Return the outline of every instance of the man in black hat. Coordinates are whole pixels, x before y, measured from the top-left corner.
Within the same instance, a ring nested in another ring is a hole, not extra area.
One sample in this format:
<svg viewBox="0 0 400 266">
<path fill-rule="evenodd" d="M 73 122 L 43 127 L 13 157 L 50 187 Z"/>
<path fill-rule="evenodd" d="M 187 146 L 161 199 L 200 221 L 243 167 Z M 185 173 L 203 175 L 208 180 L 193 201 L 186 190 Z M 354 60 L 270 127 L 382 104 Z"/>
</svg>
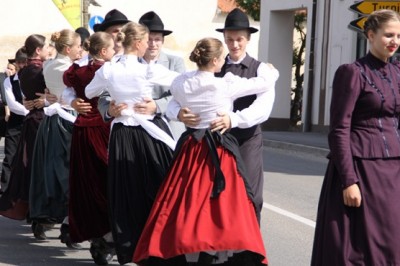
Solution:
<svg viewBox="0 0 400 266">
<path fill-rule="evenodd" d="M 239 143 L 240 152 L 246 166 L 249 179 L 249 186 L 254 195 L 253 200 L 255 205 L 257 218 L 260 224 L 262 205 L 263 207 L 263 185 L 264 181 L 263 170 L 263 148 L 262 133 L 260 124 L 268 119 L 272 109 L 275 96 L 275 92 L 274 87 L 267 92 L 261 94 L 242 97 L 234 101 L 234 105 L 233 114 L 230 114 L 232 130 L 229 132 L 236 137 Z M 246 48 L 252 34 L 259 30 L 250 26 L 247 15 L 241 9 L 236 8 L 228 14 L 225 23 L 225 27 L 216 31 L 223 33 L 225 43 L 229 52 L 221 71 L 215 75 L 221 77 L 229 72 L 242 77 L 250 78 L 262 75 L 267 75 L 276 81 L 279 75 L 277 70 L 272 67 L 253 58 L 247 54 Z M 219 121 L 215 121 L 217 126 Z"/>
<path fill-rule="evenodd" d="M 126 23 L 131 22 L 127 18 L 123 13 L 116 9 L 113 9 L 107 13 L 104 20 L 100 23 L 96 24 L 93 26 L 94 32 L 103 31 L 108 33 L 112 35 L 114 40 L 115 41 L 116 39 L 116 35 L 120 32 L 122 28 Z M 123 52 L 123 48 L 121 42 L 115 42 L 115 47 L 114 45 L 115 55 L 121 55 Z"/>
<path fill-rule="evenodd" d="M 173 71 L 181 73 L 185 72 L 185 67 L 183 59 L 180 57 L 168 54 L 163 52 L 162 49 L 164 42 L 164 37 L 172 33 L 172 31 L 164 29 L 164 25 L 160 17 L 155 12 L 151 11 L 146 13 L 139 19 L 139 23 L 147 26 L 150 32 L 149 34 L 148 47 L 143 58 L 139 59 L 141 63 L 148 64 L 155 63 L 160 64 Z M 165 116 L 168 103 L 171 99 L 170 93 L 166 93 L 167 89 L 160 86 L 154 86 L 152 93 L 152 99 L 148 99 L 141 103 L 136 105 L 135 107 L 138 112 L 153 114 L 158 113 Z M 180 122 L 172 121 L 168 121 L 175 139 L 178 139 L 185 129 L 184 124 Z"/>
<path fill-rule="evenodd" d="M 114 40 L 114 46 L 115 54 L 112 60 L 114 62 L 118 61 L 118 60 L 124 52 L 122 42 L 117 42 L 116 39 L 117 35 L 121 30 L 126 23 L 130 22 L 125 15 L 116 9 L 113 9 L 107 13 L 103 22 L 93 26 L 94 32 L 102 31 L 106 32 L 112 35 Z M 113 101 L 110 105 L 111 98 L 108 92 L 104 92 L 99 98 L 98 105 L 98 109 L 105 121 L 108 121 L 123 109 L 127 106 L 123 104 L 115 105 Z M 110 107 L 110 112 L 108 111 Z M 112 112 L 115 111 L 115 113 Z"/>
<path fill-rule="evenodd" d="M 230 132 L 236 137 L 239 143 L 240 152 L 246 167 L 248 175 L 248 184 L 253 195 L 252 199 L 255 205 L 257 218 L 260 224 L 262 205 L 263 207 L 263 159 L 262 154 L 263 148 L 262 133 L 260 124 L 268 119 L 271 112 L 275 96 L 274 84 L 279 75 L 278 71 L 271 65 L 263 63 L 253 58 L 247 54 L 246 48 L 252 34 L 259 30 L 250 26 L 247 15 L 241 9 L 236 8 L 227 15 L 224 28 L 215 30 L 224 34 L 224 40 L 229 52 L 220 73 L 216 73 L 216 76 L 222 77 L 228 72 L 243 77 L 250 78 L 258 76 L 265 76 L 270 77 L 273 85 L 268 92 L 260 94 L 242 97 L 234 101 L 234 111 L 228 114 L 223 114 L 211 124 L 211 128 L 218 130 L 232 128 Z M 197 116 L 191 113 L 189 109 L 178 107 L 168 115 L 172 118 L 177 118 L 187 126 L 192 126 L 197 125 L 199 121 Z"/>
<path fill-rule="evenodd" d="M 11 168 L 11 163 L 16 152 L 22 128 L 24 116 L 30 112 L 24 107 L 23 102 L 22 91 L 19 85 L 18 72 L 27 64 L 27 56 L 20 48 L 16 53 L 14 59 L 10 59 L 7 61 L 11 62 L 17 66 L 17 72 L 13 75 L 5 79 L 4 84 L 4 93 L 2 93 L 2 100 L 10 111 L 10 115 L 7 122 L 5 134 L 4 151 L 5 158 L 3 159 L 1 175 L 1 192 L 3 192 L 7 189 L 10 178 Z"/>
<path fill-rule="evenodd" d="M 100 23 L 94 24 L 93 28 L 95 32 L 103 31 L 107 33 L 111 34 L 114 40 L 114 47 L 115 53 L 112 59 L 113 62 L 117 61 L 120 58 L 124 51 L 123 47 L 121 42 L 116 41 L 117 34 L 121 31 L 122 27 L 127 23 L 130 22 L 124 14 L 117 9 L 113 9 L 107 13 L 104 20 Z M 103 114 L 108 110 L 110 99 L 108 92 L 104 92 L 100 97 L 101 100 L 99 100 L 98 106 L 99 112 Z M 70 103 L 76 98 L 75 92 L 71 88 L 66 88 L 63 92 L 62 98 L 65 102 Z M 84 58 L 78 61 L 79 66 L 85 65 L 89 62 L 88 58 Z M 88 105 L 88 103 L 82 102 L 77 102 L 76 104 L 78 108 L 81 106 L 85 109 Z"/>
<path fill-rule="evenodd" d="M 143 15 L 139 20 L 139 23 L 147 26 L 150 32 L 149 35 L 148 47 L 143 58 L 139 59 L 141 63 L 146 64 L 158 63 L 173 71 L 181 73 L 185 72 L 185 67 L 183 59 L 180 57 L 164 53 L 162 49 L 164 41 L 164 37 L 172 33 L 172 30 L 164 30 L 164 25 L 160 17 L 153 11 L 149 11 Z M 145 99 L 142 103 L 134 105 L 135 111 L 139 113 L 148 114 L 152 114 L 157 113 L 165 116 L 166 109 L 171 97 L 170 93 L 166 93 L 167 90 L 161 86 L 154 86 L 152 93 L 152 98 Z M 114 104 L 106 105 L 104 97 L 100 97 L 99 102 L 99 109 L 102 114 L 104 119 L 107 120 L 114 116 L 118 116 L 124 107 L 123 105 L 115 106 Z M 185 129 L 184 124 L 176 121 L 168 121 L 175 139 L 178 139 Z M 108 109 L 104 108 L 108 105 Z"/>
</svg>

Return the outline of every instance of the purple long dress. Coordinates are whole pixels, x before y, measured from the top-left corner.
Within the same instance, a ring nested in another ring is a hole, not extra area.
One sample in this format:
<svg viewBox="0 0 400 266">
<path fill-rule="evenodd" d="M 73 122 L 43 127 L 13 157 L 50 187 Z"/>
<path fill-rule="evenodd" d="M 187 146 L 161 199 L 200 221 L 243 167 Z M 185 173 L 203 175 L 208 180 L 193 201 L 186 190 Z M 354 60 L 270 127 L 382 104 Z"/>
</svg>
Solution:
<svg viewBox="0 0 400 266">
<path fill-rule="evenodd" d="M 400 135 L 398 127 L 400 107 L 400 70 L 395 64 L 383 62 L 370 54 L 354 63 L 340 66 L 335 75 L 333 86 L 331 109 L 331 127 L 329 135 L 330 159 L 323 184 L 319 203 L 312 259 L 311 265 L 319 266 L 340 265 L 400 265 L 400 205 Z M 362 201 L 360 208 L 344 206 L 342 189 L 356 183 L 360 186 Z"/>
</svg>

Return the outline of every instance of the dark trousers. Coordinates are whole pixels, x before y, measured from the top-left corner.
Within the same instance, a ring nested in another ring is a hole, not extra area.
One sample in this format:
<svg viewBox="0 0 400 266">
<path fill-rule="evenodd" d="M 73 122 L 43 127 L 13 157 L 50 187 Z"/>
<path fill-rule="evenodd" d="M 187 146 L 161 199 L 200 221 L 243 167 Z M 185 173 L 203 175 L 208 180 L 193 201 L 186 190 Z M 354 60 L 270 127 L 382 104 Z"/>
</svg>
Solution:
<svg viewBox="0 0 400 266">
<path fill-rule="evenodd" d="M 262 132 L 257 133 L 250 138 L 243 141 L 239 140 L 239 149 L 247 172 L 248 182 L 250 188 L 254 194 L 254 201 L 256 214 L 258 222 L 260 223 L 261 217 L 261 212 L 263 205 L 263 185 L 264 181 L 263 172 L 263 151 Z"/>
<path fill-rule="evenodd" d="M 7 188 L 9 183 L 11 171 L 11 165 L 17 150 L 19 140 L 21 135 L 22 125 L 22 124 L 18 125 L 15 125 L 11 126 L 7 125 L 6 134 L 5 132 L 4 153 L 5 157 L 4 157 L 2 165 L 1 178 L 1 190 L 4 192 Z"/>
</svg>

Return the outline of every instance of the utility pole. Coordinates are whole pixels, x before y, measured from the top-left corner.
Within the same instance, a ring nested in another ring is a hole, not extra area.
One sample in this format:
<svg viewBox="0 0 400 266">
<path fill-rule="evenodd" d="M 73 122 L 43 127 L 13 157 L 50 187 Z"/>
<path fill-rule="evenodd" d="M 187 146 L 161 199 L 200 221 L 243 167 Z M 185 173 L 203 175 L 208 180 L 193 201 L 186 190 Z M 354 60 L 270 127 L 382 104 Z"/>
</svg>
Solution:
<svg viewBox="0 0 400 266">
<path fill-rule="evenodd" d="M 83 0 L 81 1 L 82 17 L 82 27 L 88 28 L 89 16 L 88 8 L 90 3 L 89 4 L 89 0 Z"/>
</svg>

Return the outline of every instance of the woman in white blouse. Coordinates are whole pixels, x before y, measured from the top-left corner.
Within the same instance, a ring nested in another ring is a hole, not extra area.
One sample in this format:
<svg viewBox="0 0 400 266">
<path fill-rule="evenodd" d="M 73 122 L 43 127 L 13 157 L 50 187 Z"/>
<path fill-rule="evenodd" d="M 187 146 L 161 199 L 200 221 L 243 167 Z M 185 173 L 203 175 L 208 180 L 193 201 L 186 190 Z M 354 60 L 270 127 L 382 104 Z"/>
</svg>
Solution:
<svg viewBox="0 0 400 266">
<path fill-rule="evenodd" d="M 124 55 L 116 62 L 107 62 L 97 71 L 94 78 L 86 88 L 85 93 L 89 99 L 98 96 L 106 89 L 116 104 L 125 103 L 129 107 L 121 112 L 121 116 L 114 118 L 109 143 L 108 188 L 109 211 L 114 242 L 119 263 L 123 264 L 131 262 L 133 253 L 149 213 L 159 187 L 165 175 L 171 160 L 175 143 L 167 124 L 159 114 L 142 114 L 134 111 L 134 104 L 141 102 L 147 97 L 151 97 L 153 84 L 169 86 L 178 73 L 170 71 L 166 68 L 158 64 L 145 65 L 138 62 L 138 58 L 143 56 L 147 48 L 149 31 L 145 26 L 132 22 L 125 25 L 117 37 L 117 41 L 122 41 L 124 48 Z"/>
<path fill-rule="evenodd" d="M 178 142 L 171 168 L 158 194 L 134 255 L 134 262 L 146 265 L 162 265 L 170 258 L 185 255 L 187 262 L 196 265 L 211 265 L 234 260 L 237 265 L 263 265 L 267 263 L 266 254 L 254 209 L 253 194 L 246 183 L 246 175 L 236 139 L 228 133 L 210 130 L 210 123 L 218 117 L 218 113 L 232 111 L 233 100 L 246 95 L 265 92 L 273 87 L 273 82 L 262 76 L 249 79 L 239 77 L 229 73 L 222 78 L 215 77 L 214 73 L 220 71 L 224 62 L 222 41 L 212 38 L 206 38 L 199 41 L 190 56 L 190 60 L 197 64 L 198 70 L 180 75 L 172 84 L 171 91 L 175 101 L 182 106 L 186 106 L 200 117 L 200 124 L 186 131 Z"/>
<path fill-rule="evenodd" d="M 60 240 L 69 247 L 74 248 L 80 247 L 70 241 L 68 233 L 68 219 L 66 218 L 68 214 L 69 172 L 69 168 L 70 146 L 72 133 L 73 123 L 75 116 L 71 107 L 62 103 L 61 98 L 62 92 L 66 86 L 63 81 L 63 74 L 79 56 L 81 48 L 81 44 L 80 35 L 69 29 L 65 29 L 58 32 L 53 33 L 51 37 L 57 51 L 57 56 L 53 59 L 46 61 L 43 68 L 43 73 L 46 85 L 50 93 L 56 96 L 57 100 L 56 102 L 47 103 L 48 107 L 44 108 L 45 116 L 39 127 L 33 154 L 30 193 L 30 217 L 39 223 L 52 221 L 58 223 L 62 222 Z"/>
</svg>

